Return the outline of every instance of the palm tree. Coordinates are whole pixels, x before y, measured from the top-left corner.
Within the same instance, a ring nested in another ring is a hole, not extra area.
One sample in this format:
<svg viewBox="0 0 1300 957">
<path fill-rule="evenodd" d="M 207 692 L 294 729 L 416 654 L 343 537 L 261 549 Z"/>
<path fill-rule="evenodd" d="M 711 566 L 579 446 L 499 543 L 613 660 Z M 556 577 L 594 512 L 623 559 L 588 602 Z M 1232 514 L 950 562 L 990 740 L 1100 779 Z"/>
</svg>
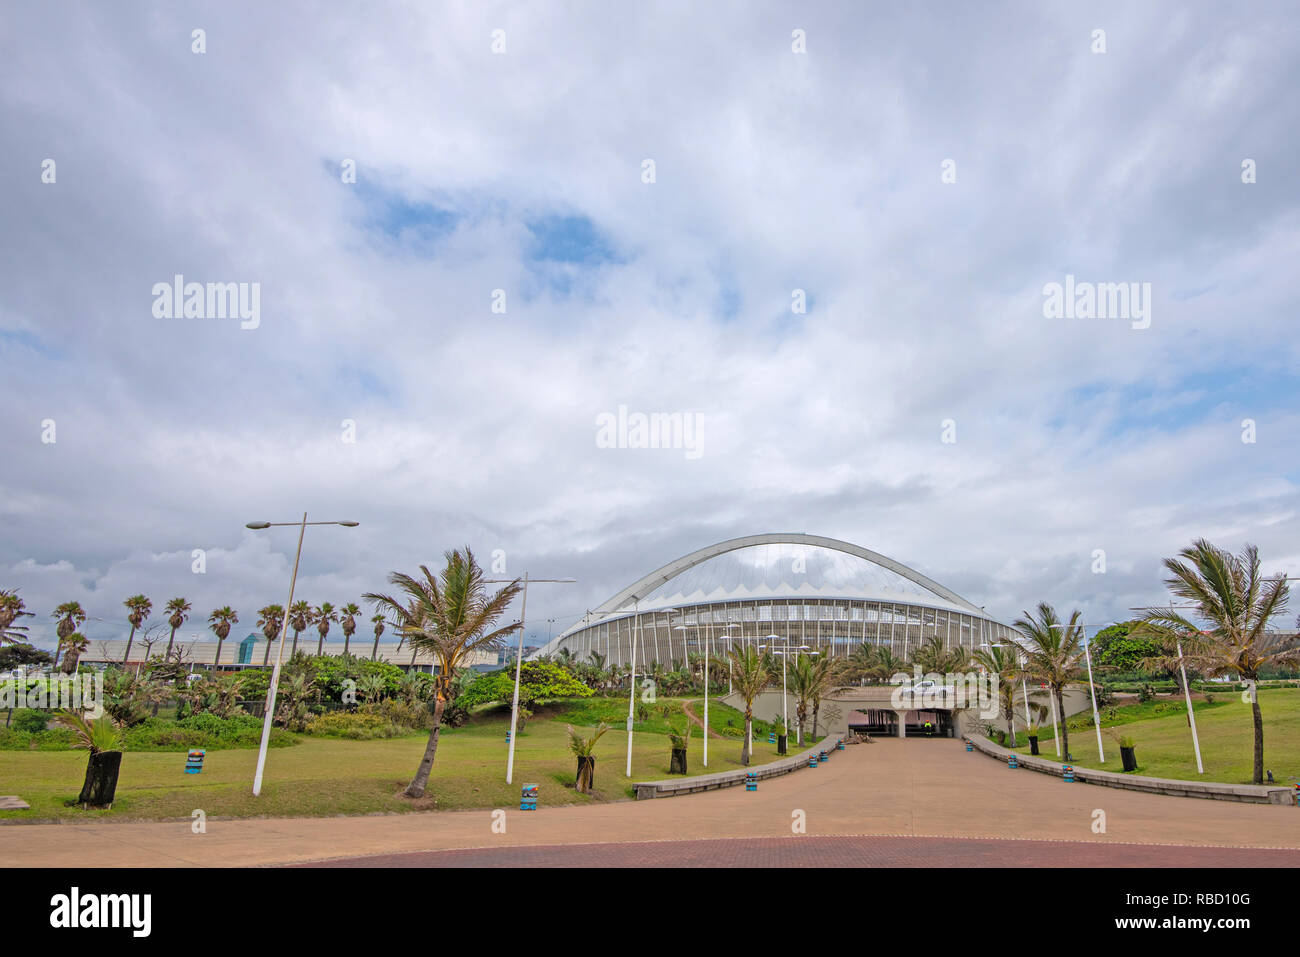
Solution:
<svg viewBox="0 0 1300 957">
<path fill-rule="evenodd" d="M 74 632 L 61 640 L 66 648 L 62 670 L 65 674 L 74 674 L 77 669 L 80 654 L 84 652 L 89 644 L 89 639 L 84 635 L 78 632 Z"/>
<path fill-rule="evenodd" d="M 789 669 L 788 684 L 796 699 L 796 745 L 802 749 L 804 743 L 804 728 L 808 712 L 813 677 L 811 656 L 798 655 Z"/>
<path fill-rule="evenodd" d="M 832 660 L 826 656 L 816 658 L 813 662 L 808 690 L 813 715 L 812 732 L 813 737 L 817 738 L 819 715 L 822 701 L 836 686 L 835 673 Z"/>
<path fill-rule="evenodd" d="M 1181 641 L 1189 665 L 1212 675 L 1230 675 L 1249 682 L 1257 681 L 1261 667 L 1295 663 L 1300 654 L 1295 637 L 1283 637 L 1267 628 L 1273 618 L 1284 611 L 1290 592 L 1284 576 L 1262 579 L 1257 547 L 1247 544 L 1239 557 L 1201 538 L 1163 563 L 1173 576 L 1164 582 L 1174 595 L 1190 603 L 1196 616 L 1210 626 L 1207 630 L 1173 609 L 1148 608 L 1132 634 L 1171 642 Z M 1252 693 L 1254 784 L 1263 784 L 1263 723 L 1257 693 Z"/>
<path fill-rule="evenodd" d="M 0 645 L 22 641 L 26 639 L 27 626 L 14 624 L 20 617 L 34 617 L 33 613 L 26 611 L 24 602 L 18 595 L 16 590 L 0 590 Z"/>
<path fill-rule="evenodd" d="M 331 603 L 326 602 L 311 612 L 311 620 L 316 625 L 319 635 L 317 657 L 321 656 L 323 652 L 323 645 L 330 629 L 330 623 L 339 621 L 337 612 Z"/>
<path fill-rule="evenodd" d="M 293 629 L 294 633 L 291 656 L 297 652 L 299 633 L 307 629 L 312 610 L 308 602 L 304 600 L 300 600 L 292 604 L 289 613 L 289 627 Z"/>
<path fill-rule="evenodd" d="M 1062 624 L 1054 608 L 1046 602 L 1038 604 L 1037 617 L 1027 611 L 1013 625 L 1023 636 L 1021 640 L 1011 639 L 1011 643 L 1025 659 L 1025 670 L 1035 679 L 1047 685 L 1052 706 L 1059 718 L 1059 727 L 1066 759 L 1069 760 L 1068 728 L 1064 719 L 1063 692 L 1067 685 L 1081 677 L 1084 652 L 1082 645 L 1083 632 L 1079 624 L 1080 611 L 1072 611 L 1068 622 Z"/>
<path fill-rule="evenodd" d="M 377 613 L 370 619 L 374 626 L 374 634 L 375 638 L 372 650 L 372 661 L 376 660 L 379 641 L 385 629 L 385 616 L 381 613 Z"/>
<path fill-rule="evenodd" d="M 182 596 L 169 601 L 165 607 L 168 614 L 168 621 L 171 631 L 165 657 L 169 660 L 173 649 L 175 632 L 186 622 L 192 605 Z"/>
<path fill-rule="evenodd" d="M 592 788 L 594 773 L 594 760 L 592 753 L 597 742 L 609 729 L 608 724 L 601 722 L 590 736 L 584 736 L 571 725 L 566 725 L 570 750 L 578 758 L 575 788 L 578 792 L 588 793 Z"/>
<path fill-rule="evenodd" d="M 491 627 L 522 588 L 517 579 L 490 596 L 485 586 L 484 575 L 468 546 L 463 551 L 450 551 L 445 554 L 446 565 L 438 575 L 421 565 L 422 579 L 394 571 L 389 577 L 389 582 L 400 590 L 406 602 L 382 594 L 368 593 L 363 597 L 391 615 L 414 648 L 431 652 L 437 661 L 433 723 L 428 743 L 415 777 L 404 793 L 416 799 L 424 795 L 436 754 L 442 717 L 454 681 L 459 670 L 475 652 L 487 650 L 500 651 L 506 637 L 521 628 L 519 622 L 497 629 Z"/>
<path fill-rule="evenodd" d="M 742 648 L 733 648 L 730 653 L 733 679 L 733 689 L 745 701 L 745 733 L 742 746 L 741 763 L 745 766 L 749 766 L 752 749 L 753 703 L 755 699 L 768 685 L 770 678 L 768 670 L 764 665 L 763 659 L 754 647 L 746 646 Z"/>
<path fill-rule="evenodd" d="M 340 624 L 345 637 L 344 657 L 348 655 L 350 640 L 356 629 L 356 623 L 355 616 L 362 612 L 356 603 L 347 603 L 341 610 Z"/>
<path fill-rule="evenodd" d="M 998 682 L 999 705 L 1002 715 L 1006 720 L 1010 746 L 1015 747 L 1014 716 L 1014 697 L 1017 683 L 1021 680 L 1022 670 L 1018 661 L 1018 656 L 1006 646 L 998 645 L 990 645 L 986 648 L 976 650 L 972 655 L 972 660 L 983 669 L 995 677 Z"/>
<path fill-rule="evenodd" d="M 213 611 L 208 620 L 211 628 L 218 637 L 218 645 L 214 662 L 214 670 L 219 666 L 222 646 L 229 634 L 233 625 L 238 622 L 237 613 L 229 606 L 224 606 Z"/>
<path fill-rule="evenodd" d="M 258 611 L 259 618 L 257 623 L 267 641 L 266 650 L 264 657 L 264 667 L 269 666 L 269 654 L 270 646 L 282 629 L 285 615 L 283 607 L 277 604 L 273 604 L 264 607 Z"/>
<path fill-rule="evenodd" d="M 126 599 L 123 604 L 128 610 L 127 618 L 131 628 L 122 664 L 125 668 L 128 662 L 135 634 L 152 612 L 152 601 L 143 594 L 137 594 Z"/>
<path fill-rule="evenodd" d="M 57 666 L 59 655 L 68 639 L 88 617 L 79 602 L 73 601 L 60 604 L 51 615 L 58 620 L 56 631 L 59 643 L 56 647 L 55 662 Z M 66 658 L 63 669 L 64 673 L 70 673 Z M 74 656 L 71 670 L 75 670 L 77 662 Z"/>
</svg>

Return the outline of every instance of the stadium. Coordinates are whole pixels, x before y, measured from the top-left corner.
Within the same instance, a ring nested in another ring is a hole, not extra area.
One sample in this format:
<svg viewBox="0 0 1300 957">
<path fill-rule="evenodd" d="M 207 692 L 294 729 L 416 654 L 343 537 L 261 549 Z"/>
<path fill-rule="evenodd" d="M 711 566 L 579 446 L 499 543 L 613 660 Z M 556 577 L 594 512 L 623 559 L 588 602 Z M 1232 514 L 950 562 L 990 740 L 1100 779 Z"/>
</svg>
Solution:
<svg viewBox="0 0 1300 957">
<path fill-rule="evenodd" d="M 630 664 L 634 635 L 637 640 L 636 663 L 658 661 L 667 666 L 707 647 L 711 654 L 725 654 L 732 647 L 764 642 L 769 636 L 839 658 L 863 642 L 888 646 L 896 656 L 906 659 L 917 646 L 936 635 L 946 648 L 959 645 L 970 648 L 999 641 L 1013 632 L 976 605 L 907 566 L 872 551 L 842 541 L 808 534 L 763 534 L 730 540 L 703 548 L 659 568 L 625 588 L 538 651 L 537 656 L 567 651 L 581 660 L 598 653 L 608 665 Z"/>
</svg>

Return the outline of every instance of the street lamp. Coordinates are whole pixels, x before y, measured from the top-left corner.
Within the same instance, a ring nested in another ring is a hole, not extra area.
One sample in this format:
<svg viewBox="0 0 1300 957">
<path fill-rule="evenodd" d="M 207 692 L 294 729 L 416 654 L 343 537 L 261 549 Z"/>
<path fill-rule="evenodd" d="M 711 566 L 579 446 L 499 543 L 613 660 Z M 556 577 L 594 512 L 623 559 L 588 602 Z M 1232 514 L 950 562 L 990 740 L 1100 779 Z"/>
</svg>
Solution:
<svg viewBox="0 0 1300 957">
<path fill-rule="evenodd" d="M 1199 774 L 1204 773 L 1198 735 L 1190 693 L 1190 686 L 1187 679 L 1180 639 L 1176 638 L 1176 646 L 1189 717 L 1189 723 L 1192 735 L 1194 750 Z M 1177 607 L 1196 608 L 1200 606 L 1192 604 L 1193 605 L 1182 605 Z M 1137 608 L 1130 608 L 1130 610 L 1148 611 L 1151 609 Z M 1171 614 L 1175 606 L 1171 603 L 1169 607 Z"/>
<path fill-rule="evenodd" d="M 631 660 L 629 678 L 629 709 L 627 721 L 627 729 L 628 737 L 626 763 L 626 777 L 631 777 L 635 691 L 635 678 L 636 650 L 638 637 L 641 633 L 641 621 L 639 613 L 639 597 L 634 595 L 634 608 L 635 628 L 632 634 Z M 671 614 L 679 609 L 673 608 L 654 610 L 651 614 L 665 612 Z"/>
<path fill-rule="evenodd" d="M 1079 625 L 1083 642 L 1087 664 L 1092 707 L 1099 751 L 1099 756 L 1101 763 L 1105 761 L 1095 687 L 1092 670 L 1090 654 L 1086 631 L 1086 626 L 1081 619 Z M 1062 623 L 1049 625 L 1049 628 L 1067 630 L 1067 625 Z M 1060 717 L 1064 720 L 1064 714 Z"/>
<path fill-rule="evenodd" d="M 513 765 L 515 750 L 519 701 L 527 591 L 530 580 L 526 570 L 522 579 L 523 585 L 519 637 L 517 643 L 517 658 L 514 685 L 506 780 L 508 784 L 512 783 Z M 562 579 L 535 579 L 534 582 L 560 583 L 574 583 L 577 579 L 566 578 Z M 485 582 L 496 583 L 513 583 L 516 579 L 486 579 Z"/>
<path fill-rule="evenodd" d="M 766 639 L 774 644 L 770 646 L 756 646 L 761 651 L 768 647 L 773 648 L 772 653 L 782 657 L 783 700 L 782 720 L 788 735 L 787 676 L 786 660 L 791 649 L 788 637 L 784 639 L 783 650 L 775 650 L 775 642 L 782 640 L 780 636 L 773 634 L 769 634 Z M 810 650 L 809 646 L 802 645 L 793 647 L 796 652 Z M 752 739 L 749 746 L 752 754 Z M 815 655 L 819 653 L 812 650 L 811 654 Z M 803 732 L 800 728 L 800 737 Z"/>
<path fill-rule="evenodd" d="M 263 521 L 246 523 L 246 527 L 253 530 L 261 530 L 276 526 L 299 526 L 300 530 L 288 601 L 283 618 L 275 663 L 268 688 L 263 727 L 252 792 L 254 796 L 260 796 L 264 770 L 278 687 L 283 647 L 288 626 L 289 612 L 292 606 L 306 525 L 338 525 L 346 527 L 357 527 L 359 523 L 355 521 L 308 522 L 305 512 L 300 523 L 275 523 Z"/>
</svg>

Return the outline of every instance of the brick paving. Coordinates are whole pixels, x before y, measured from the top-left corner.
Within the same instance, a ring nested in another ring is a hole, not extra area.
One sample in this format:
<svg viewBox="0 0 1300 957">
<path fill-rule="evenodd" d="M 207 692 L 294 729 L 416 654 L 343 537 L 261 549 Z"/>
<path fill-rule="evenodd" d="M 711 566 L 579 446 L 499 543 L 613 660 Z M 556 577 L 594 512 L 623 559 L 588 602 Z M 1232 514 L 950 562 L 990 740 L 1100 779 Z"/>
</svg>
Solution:
<svg viewBox="0 0 1300 957">
<path fill-rule="evenodd" d="M 296 867 L 358 868 L 499 867 L 738 867 L 747 868 L 828 867 L 1053 867 L 1149 867 L 1156 863 L 1163 867 L 1245 867 L 1290 868 L 1300 866 L 1300 850 L 1146 845 L 1134 844 L 876 836 L 801 837 L 502 847 L 352 857 L 290 865 Z"/>
<path fill-rule="evenodd" d="M 507 834 L 495 834 L 492 809 L 350 817 L 235 819 L 208 818 L 206 834 L 194 835 L 189 818 L 175 821 L 0 825 L 0 866 L 243 866 L 298 863 L 327 859 L 457 851 L 464 861 L 494 862 L 501 853 L 573 856 L 579 859 L 672 861 L 776 859 L 882 861 L 905 865 L 913 854 L 930 864 L 1015 860 L 1045 864 L 1127 863 L 1166 866 L 1178 860 L 1299 863 L 1292 853 L 1300 849 L 1300 808 L 1161 796 L 1073 783 L 965 752 L 960 740 L 887 739 L 850 747 L 818 767 L 763 781 L 756 793 L 737 788 L 650 801 L 546 807 L 548 785 L 543 785 L 539 811 L 506 810 Z M 807 834 L 791 836 L 793 813 L 803 812 Z M 1104 834 L 1092 830 L 1104 819 Z M 1212 856 L 1205 848 L 1227 849 Z"/>
</svg>

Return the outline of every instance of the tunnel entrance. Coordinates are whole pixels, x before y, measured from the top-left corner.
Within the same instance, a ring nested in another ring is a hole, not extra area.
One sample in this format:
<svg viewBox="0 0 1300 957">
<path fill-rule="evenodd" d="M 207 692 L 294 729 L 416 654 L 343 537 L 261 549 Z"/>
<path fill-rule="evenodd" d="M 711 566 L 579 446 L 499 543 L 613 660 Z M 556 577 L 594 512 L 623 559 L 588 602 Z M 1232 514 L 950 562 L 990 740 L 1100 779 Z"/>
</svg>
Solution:
<svg viewBox="0 0 1300 957">
<path fill-rule="evenodd" d="M 849 713 L 848 730 L 879 737 L 899 737 L 899 721 L 903 721 L 903 729 L 905 737 L 955 737 L 955 724 L 952 711 L 941 709 L 910 710 L 902 713 L 889 709 L 865 709 Z"/>
</svg>

